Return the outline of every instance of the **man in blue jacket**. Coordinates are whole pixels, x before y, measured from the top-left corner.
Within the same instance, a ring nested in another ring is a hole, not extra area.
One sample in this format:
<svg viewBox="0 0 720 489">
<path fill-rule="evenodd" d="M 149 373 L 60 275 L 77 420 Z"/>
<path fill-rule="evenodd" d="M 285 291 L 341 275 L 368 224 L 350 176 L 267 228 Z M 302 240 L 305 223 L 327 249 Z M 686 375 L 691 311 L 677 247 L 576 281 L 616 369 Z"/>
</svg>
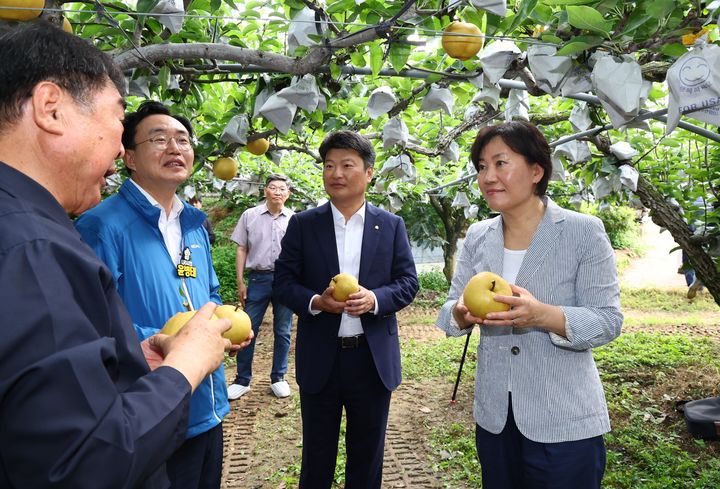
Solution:
<svg viewBox="0 0 720 489">
<path fill-rule="evenodd" d="M 130 174 L 117 193 L 80 217 L 75 225 L 83 238 L 106 264 L 116 280 L 118 290 L 130 313 L 137 334 L 141 340 L 156 334 L 168 319 L 178 312 L 193 309 L 210 300 L 220 304 L 219 283 L 211 261 L 209 238 L 203 226 L 206 214 L 176 197 L 176 188 L 190 176 L 194 159 L 192 126 L 186 118 L 174 115 L 163 105 L 157 102 L 145 102 L 137 111 L 126 116 L 124 123 L 123 144 L 126 149 L 124 163 Z M 186 443 L 167 461 L 167 469 L 173 488 L 216 488 L 220 486 L 223 452 L 222 419 L 230 411 L 222 365 L 198 387 L 192 398 Z"/>
<path fill-rule="evenodd" d="M 114 172 L 115 159 L 123 155 L 122 132 L 124 77 L 111 58 L 83 40 L 43 21 L 10 27 L 0 38 L 0 307 L 0 416 L 0 488 L 137 489 L 167 489 L 164 461 L 184 442 L 192 391 L 221 364 L 230 342 L 220 336 L 229 326 L 229 320 L 209 320 L 216 305 L 207 303 L 176 336 L 157 335 L 143 342 L 143 351 L 109 270 L 81 240 L 67 214 L 79 214 L 98 203 L 105 177 Z M 151 372 L 143 353 L 161 363 Z"/>
</svg>

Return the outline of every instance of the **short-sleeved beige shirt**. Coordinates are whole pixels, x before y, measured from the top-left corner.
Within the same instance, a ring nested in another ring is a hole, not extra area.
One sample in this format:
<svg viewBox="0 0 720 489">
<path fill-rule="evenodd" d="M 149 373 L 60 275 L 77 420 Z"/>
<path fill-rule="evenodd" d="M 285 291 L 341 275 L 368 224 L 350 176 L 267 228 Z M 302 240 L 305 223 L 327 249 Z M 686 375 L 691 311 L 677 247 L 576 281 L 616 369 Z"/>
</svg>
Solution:
<svg viewBox="0 0 720 489">
<path fill-rule="evenodd" d="M 268 210 L 266 202 L 243 212 L 232 234 L 231 238 L 236 244 L 245 248 L 247 253 L 245 267 L 249 270 L 274 270 L 274 264 L 279 255 L 281 248 L 281 241 L 286 231 L 289 219 L 295 213 L 285 206 L 278 216 L 273 216 Z"/>
</svg>

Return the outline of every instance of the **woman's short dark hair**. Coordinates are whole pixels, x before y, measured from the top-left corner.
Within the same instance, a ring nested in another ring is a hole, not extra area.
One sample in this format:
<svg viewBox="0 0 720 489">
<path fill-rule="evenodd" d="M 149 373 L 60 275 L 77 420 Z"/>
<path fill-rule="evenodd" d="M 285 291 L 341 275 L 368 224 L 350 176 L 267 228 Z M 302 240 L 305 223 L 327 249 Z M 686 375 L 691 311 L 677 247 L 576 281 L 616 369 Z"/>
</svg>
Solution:
<svg viewBox="0 0 720 489">
<path fill-rule="evenodd" d="M 356 151 L 363 160 L 365 169 L 373 167 L 375 160 L 375 152 L 373 146 L 367 138 L 353 131 L 345 130 L 341 130 L 332 133 L 327 136 L 320 146 L 319 151 L 322 160 L 325 161 L 326 154 L 332 149 L 346 149 Z"/>
<path fill-rule="evenodd" d="M 170 116 L 180 122 L 188 132 L 191 139 L 193 136 L 192 126 L 189 120 L 185 117 L 173 114 L 164 104 L 154 101 L 147 101 L 142 103 L 138 109 L 134 112 L 127 114 L 123 123 L 124 129 L 122 140 L 123 146 L 128 149 L 134 149 L 136 145 L 135 140 L 137 126 L 147 117 L 158 114 Z"/>
<path fill-rule="evenodd" d="M 537 184 L 535 191 L 536 195 L 541 196 L 545 195 L 552 172 L 551 150 L 546 139 L 536 126 L 528 122 L 520 121 L 514 121 L 486 127 L 479 131 L 471 148 L 470 155 L 472 162 L 477 172 L 479 167 L 480 155 L 485 146 L 493 139 L 497 137 L 501 138 L 503 142 L 515 152 L 524 156 L 529 164 L 538 164 L 544 171 L 542 178 Z"/>
</svg>

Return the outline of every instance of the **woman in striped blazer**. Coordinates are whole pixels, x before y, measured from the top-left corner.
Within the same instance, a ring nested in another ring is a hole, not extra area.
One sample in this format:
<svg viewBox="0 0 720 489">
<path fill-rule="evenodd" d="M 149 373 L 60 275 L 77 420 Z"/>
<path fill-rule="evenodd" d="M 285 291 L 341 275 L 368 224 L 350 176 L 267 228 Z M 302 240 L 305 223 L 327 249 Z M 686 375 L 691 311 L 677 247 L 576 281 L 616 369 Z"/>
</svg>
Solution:
<svg viewBox="0 0 720 489">
<path fill-rule="evenodd" d="M 608 343 L 619 335 L 623 320 L 614 254 L 600 219 L 561 208 L 545 195 L 552 168 L 549 144 L 535 126 L 524 122 L 511 122 L 481 129 L 472 147 L 470 156 L 478 172 L 478 184 L 490 208 L 500 215 L 470 226 L 457 262 L 449 296 L 440 313 L 436 325 L 454 337 L 470 333 L 476 323 L 481 328 L 475 385 L 474 417 L 476 421 L 476 445 L 481 466 L 484 489 L 518 489 L 551 488 L 583 489 L 600 488 L 605 465 L 605 448 L 602 435 L 611 429 L 602 385 L 592 355 L 592 348 Z M 509 311 L 488 314 L 485 320 L 471 315 L 463 303 L 462 293 L 471 276 L 488 270 L 504 277 L 511 285 L 513 296 L 495 296 L 496 300 L 513 306 Z"/>
</svg>

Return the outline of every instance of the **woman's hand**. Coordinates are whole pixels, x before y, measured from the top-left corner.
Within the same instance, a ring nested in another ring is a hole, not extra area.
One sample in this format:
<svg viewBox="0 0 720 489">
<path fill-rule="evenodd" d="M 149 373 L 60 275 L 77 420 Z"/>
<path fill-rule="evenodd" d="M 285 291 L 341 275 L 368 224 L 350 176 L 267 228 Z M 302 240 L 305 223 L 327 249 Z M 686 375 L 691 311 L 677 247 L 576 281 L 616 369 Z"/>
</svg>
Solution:
<svg viewBox="0 0 720 489">
<path fill-rule="evenodd" d="M 484 321 L 480 318 L 472 315 L 464 304 L 463 297 L 461 294 L 454 307 L 452 312 L 455 319 L 461 329 L 466 329 L 473 326 L 475 324 L 480 324 Z"/>
<path fill-rule="evenodd" d="M 510 305 L 511 309 L 505 312 L 496 312 L 488 314 L 482 324 L 489 326 L 536 327 L 543 328 L 565 337 L 565 319 L 564 312 L 559 307 L 543 303 L 536 299 L 528 290 L 516 285 L 510 284 L 514 296 L 495 295 L 494 300 Z"/>
</svg>

